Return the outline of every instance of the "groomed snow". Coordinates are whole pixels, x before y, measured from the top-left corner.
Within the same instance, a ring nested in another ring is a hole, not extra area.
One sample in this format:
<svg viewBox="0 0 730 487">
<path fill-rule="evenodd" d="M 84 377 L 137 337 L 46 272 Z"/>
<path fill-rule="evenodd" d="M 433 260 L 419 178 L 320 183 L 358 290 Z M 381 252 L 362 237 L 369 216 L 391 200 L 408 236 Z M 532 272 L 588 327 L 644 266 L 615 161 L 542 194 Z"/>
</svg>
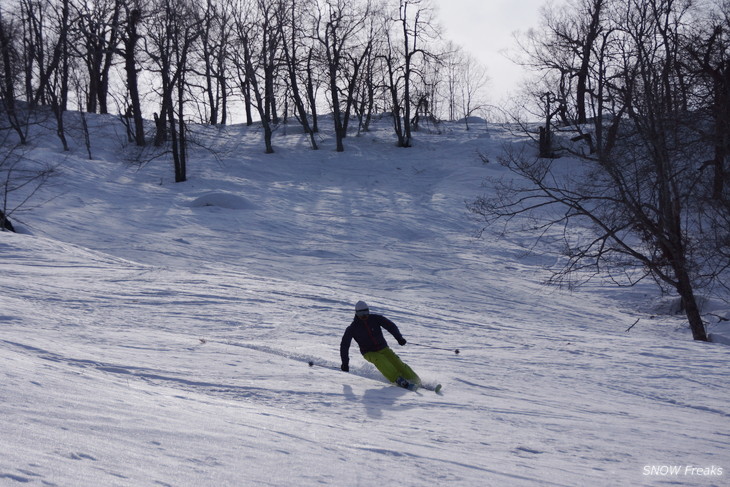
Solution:
<svg viewBox="0 0 730 487">
<path fill-rule="evenodd" d="M 21 233 L 0 232 L 0 485 L 113 486 L 316 486 L 546 486 L 727 485 L 730 467 L 729 346 L 693 342 L 682 316 L 663 312 L 671 308 L 650 285 L 621 290 L 599 281 L 570 293 L 540 284 L 555 256 L 530 254 L 530 242 L 488 229 L 481 240 L 464 204 L 484 192 L 483 179 L 503 173 L 497 162 L 483 164 L 478 151 L 495 161 L 503 145 L 521 142 L 502 126 L 449 125 L 417 134 L 414 149 L 395 148 L 387 119 L 378 123 L 373 132 L 347 139 L 342 154 L 325 133 L 319 151 L 310 151 L 303 134 L 280 129 L 274 141 L 276 154 L 263 155 L 262 133 L 257 127 L 196 128 L 188 182 L 175 184 L 171 164 L 160 158 L 139 166 L 114 117 L 93 117 L 92 161 L 76 132 L 74 151 L 64 155 L 52 135 L 36 133 L 30 157 L 58 165 L 55 176 L 13 221 Z M 410 344 L 393 349 L 430 384 L 443 383 L 443 393 L 411 392 L 391 386 L 351 348 L 351 374 L 339 371 L 339 341 L 359 298 L 397 323 Z M 707 303 L 715 317 L 730 318 L 730 307 L 717 300 Z M 709 332 L 728 337 L 722 321 L 711 324 Z"/>
</svg>

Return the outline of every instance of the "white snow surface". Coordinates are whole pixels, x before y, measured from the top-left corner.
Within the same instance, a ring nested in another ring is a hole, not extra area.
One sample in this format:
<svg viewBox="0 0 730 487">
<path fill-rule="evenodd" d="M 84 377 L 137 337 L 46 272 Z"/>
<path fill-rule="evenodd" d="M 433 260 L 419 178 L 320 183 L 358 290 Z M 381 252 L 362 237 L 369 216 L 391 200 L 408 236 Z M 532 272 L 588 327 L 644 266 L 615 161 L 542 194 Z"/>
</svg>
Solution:
<svg viewBox="0 0 730 487">
<path fill-rule="evenodd" d="M 481 239 L 464 205 L 483 193 L 485 177 L 506 175 L 496 161 L 503 145 L 521 142 L 504 127 L 448 125 L 417 134 L 413 149 L 395 148 L 388 120 L 380 121 L 372 132 L 346 139 L 346 151 L 338 154 L 328 133 L 320 135 L 321 150 L 310 151 L 302 131 L 278 129 L 274 154 L 264 155 L 260 127 L 195 128 L 188 182 L 174 184 L 171 163 L 160 157 L 140 166 L 114 117 L 92 117 L 92 156 L 89 160 L 80 137 L 72 138 L 73 151 L 63 154 L 52 135 L 37 133 L 29 157 L 57 164 L 56 174 L 14 218 L 20 233 L 0 232 L 0 485 L 93 486 L 382 486 L 550 486 L 727 485 L 730 474 L 730 346 L 693 342 L 682 315 L 668 314 L 671 302 L 648 284 L 623 290 L 598 281 L 570 292 L 544 286 L 545 271 L 558 257 L 528 252 L 532 241 L 487 229 Z M 440 395 L 423 389 L 415 393 L 389 385 L 351 346 L 351 373 L 340 372 L 339 342 L 360 298 L 396 323 L 409 343 L 393 349 L 430 385 L 444 384 Z M 709 331 L 723 338 L 730 308 L 714 300 Z M 496 162 L 484 164 L 477 152 Z"/>
</svg>

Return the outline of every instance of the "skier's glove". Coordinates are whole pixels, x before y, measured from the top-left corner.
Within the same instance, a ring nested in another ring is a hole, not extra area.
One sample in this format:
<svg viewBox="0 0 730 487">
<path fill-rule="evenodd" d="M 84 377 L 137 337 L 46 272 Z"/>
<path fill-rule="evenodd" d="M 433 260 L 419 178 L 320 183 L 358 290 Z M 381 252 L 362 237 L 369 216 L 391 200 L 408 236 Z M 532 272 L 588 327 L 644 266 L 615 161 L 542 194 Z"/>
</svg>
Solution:
<svg viewBox="0 0 730 487">
<path fill-rule="evenodd" d="M 349 372 L 349 365 L 343 364 L 341 366 L 341 370 L 344 372 Z"/>
<path fill-rule="evenodd" d="M 402 338 L 398 340 L 399 345 L 401 346 L 405 346 L 407 342 L 406 339 Z"/>
</svg>

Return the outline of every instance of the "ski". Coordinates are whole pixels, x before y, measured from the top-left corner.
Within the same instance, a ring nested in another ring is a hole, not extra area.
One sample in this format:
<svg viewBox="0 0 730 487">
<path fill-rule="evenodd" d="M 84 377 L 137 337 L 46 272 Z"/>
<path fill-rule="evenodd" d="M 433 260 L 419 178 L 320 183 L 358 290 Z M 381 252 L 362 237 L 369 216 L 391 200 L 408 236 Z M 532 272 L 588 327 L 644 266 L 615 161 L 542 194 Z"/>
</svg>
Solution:
<svg viewBox="0 0 730 487">
<path fill-rule="evenodd" d="M 430 391 L 440 395 L 442 389 L 442 385 L 438 384 L 434 386 L 426 385 L 420 384 L 422 385 L 411 384 L 408 386 L 403 386 L 396 384 L 398 387 L 402 387 L 415 392 L 421 390 L 421 389 Z"/>
<path fill-rule="evenodd" d="M 428 386 L 422 385 L 421 387 L 424 389 L 434 392 L 438 394 L 442 390 L 442 386 L 441 384 L 437 384 L 434 386 Z"/>
<path fill-rule="evenodd" d="M 396 380 L 396 385 L 398 386 L 415 392 L 421 388 L 437 393 L 437 394 L 441 392 L 442 386 L 441 384 L 436 384 L 435 386 L 413 383 L 401 377 Z"/>
<path fill-rule="evenodd" d="M 404 388 L 415 392 L 420 388 L 434 392 L 438 394 L 442 389 L 442 384 L 437 384 L 434 386 L 420 384 L 411 383 L 405 379 L 399 377 L 394 384 L 395 386 Z M 341 370 L 334 366 L 322 364 L 318 364 L 311 360 L 306 363 L 308 363 L 309 367 L 313 367 L 315 366 L 328 369 L 335 370 Z"/>
</svg>

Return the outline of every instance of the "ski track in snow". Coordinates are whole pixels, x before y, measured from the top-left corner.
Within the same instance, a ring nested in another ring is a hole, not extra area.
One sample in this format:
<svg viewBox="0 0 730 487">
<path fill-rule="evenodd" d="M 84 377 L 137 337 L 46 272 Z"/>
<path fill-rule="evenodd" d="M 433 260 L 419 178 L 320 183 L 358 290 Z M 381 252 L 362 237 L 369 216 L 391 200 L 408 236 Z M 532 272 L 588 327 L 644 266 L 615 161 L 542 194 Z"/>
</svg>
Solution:
<svg viewBox="0 0 730 487">
<path fill-rule="evenodd" d="M 237 127 L 200 129 L 199 137 L 218 149 L 218 158 L 198 148 L 192 156 L 188 183 L 170 183 L 172 169 L 160 163 L 136 167 L 119 161 L 118 140 L 112 135 L 94 141 L 99 160 L 83 160 L 81 149 L 69 155 L 41 196 L 53 201 L 22 213 L 26 234 L 0 233 L 0 381 L 0 485 L 436 485 L 582 486 L 587 485 L 725 485 L 730 467 L 728 346 L 692 343 L 679 318 L 641 310 L 650 299 L 595 283 L 570 294 L 540 285 L 556 256 L 527 254 L 528 241 L 474 238 L 477 227 L 465 212 L 464 202 L 481 194 L 483 178 L 502 174 L 498 164 L 483 165 L 475 151 L 486 150 L 493 161 L 502 144 L 516 141 L 498 126 L 467 132 L 456 126 L 440 134 L 419 134 L 414 150 L 393 148 L 385 121 L 374 133 L 346 139 L 347 151 L 339 155 L 324 143 L 320 151 L 308 151 L 302 135 L 277 134 L 274 155 L 262 155 L 259 131 Z M 443 383 L 443 393 L 405 391 L 389 384 L 351 348 L 352 373 L 339 372 L 339 341 L 358 298 L 395 321 L 411 344 L 395 349 L 430 384 Z M 646 476 L 645 465 L 718 466 L 723 476 Z M 59 153 L 40 144 L 35 156 L 56 158 Z M 642 320 L 629 334 L 625 331 L 638 317 Z M 100 116 L 98 130 L 110 130 Z"/>
</svg>

